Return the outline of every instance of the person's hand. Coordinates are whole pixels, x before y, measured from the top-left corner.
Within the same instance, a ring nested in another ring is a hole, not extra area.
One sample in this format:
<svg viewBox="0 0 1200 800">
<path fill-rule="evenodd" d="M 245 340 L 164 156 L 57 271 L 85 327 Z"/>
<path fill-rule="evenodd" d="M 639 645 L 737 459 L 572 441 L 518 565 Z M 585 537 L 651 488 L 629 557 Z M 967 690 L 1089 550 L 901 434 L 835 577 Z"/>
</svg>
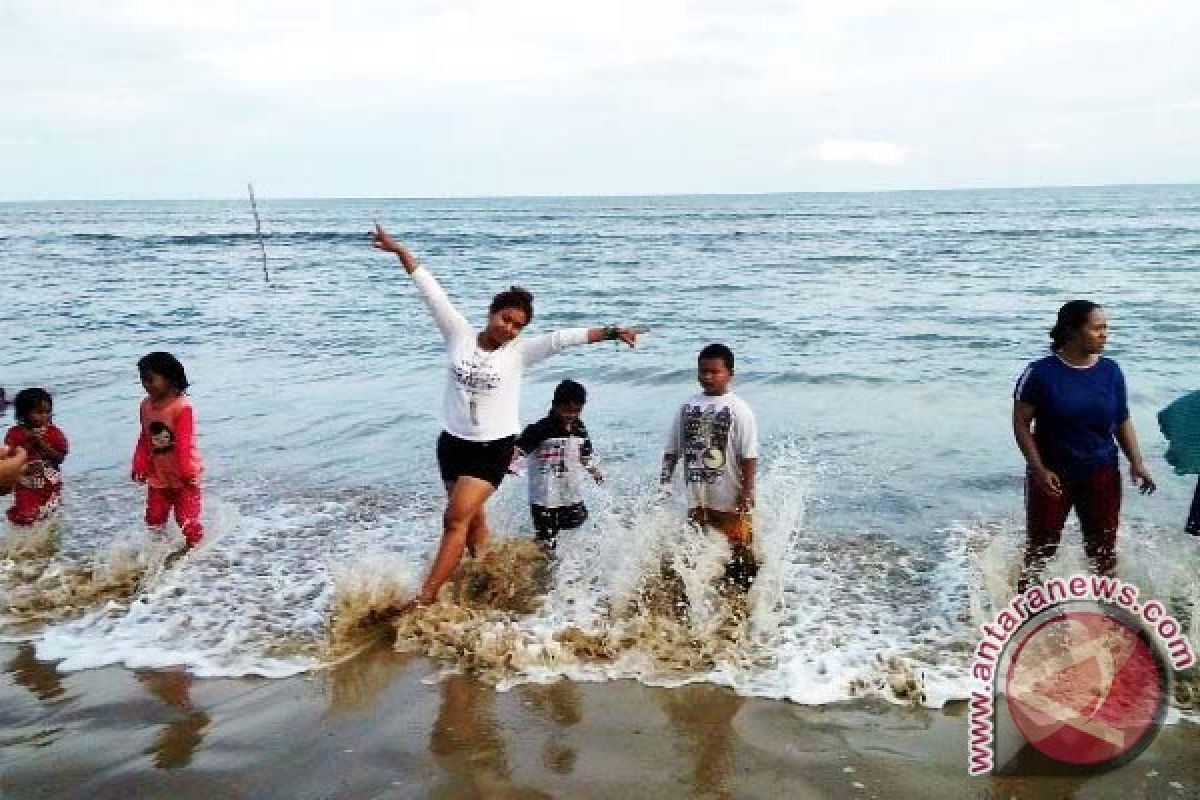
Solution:
<svg viewBox="0 0 1200 800">
<path fill-rule="evenodd" d="M 1032 470 L 1031 473 L 1035 486 L 1044 493 L 1058 498 L 1062 493 L 1062 485 L 1059 476 L 1055 473 L 1043 467 L 1044 468 Z"/>
<path fill-rule="evenodd" d="M 181 481 L 185 488 L 194 489 L 199 487 L 199 480 L 197 476 L 181 476 Z"/>
<path fill-rule="evenodd" d="M 20 475 L 26 462 L 27 455 L 24 449 L 19 447 L 9 447 L 0 445 L 0 484 L 0 494 L 7 494 Z"/>
<path fill-rule="evenodd" d="M 376 223 L 374 231 L 372 233 L 372 244 L 377 249 L 399 255 L 405 248 L 385 231 L 379 223 Z"/>
<path fill-rule="evenodd" d="M 131 471 L 131 480 L 136 483 L 143 484 L 147 482 L 147 474 L 135 469 Z"/>
<path fill-rule="evenodd" d="M 384 230 L 380 224 L 376 222 L 375 229 L 372 233 L 372 243 L 375 248 L 385 252 L 393 253 L 399 257 L 406 270 L 410 273 L 416 269 L 418 265 L 415 258 L 407 248 Z"/>
<path fill-rule="evenodd" d="M 744 490 L 738 494 L 735 510 L 739 513 L 747 513 L 753 510 L 755 503 L 755 494 L 754 490 Z"/>
<path fill-rule="evenodd" d="M 1138 462 L 1130 465 L 1130 477 L 1132 482 L 1139 490 L 1143 494 L 1151 494 L 1155 492 L 1156 488 L 1156 484 L 1143 462 Z"/>
<path fill-rule="evenodd" d="M 604 474 L 598 467 L 592 466 L 588 468 L 588 472 L 597 484 L 603 483 L 604 479 Z"/>
<path fill-rule="evenodd" d="M 639 332 L 637 328 L 627 327 L 619 327 L 617 333 L 618 340 L 626 344 L 631 348 L 636 346 L 636 342 Z"/>
</svg>

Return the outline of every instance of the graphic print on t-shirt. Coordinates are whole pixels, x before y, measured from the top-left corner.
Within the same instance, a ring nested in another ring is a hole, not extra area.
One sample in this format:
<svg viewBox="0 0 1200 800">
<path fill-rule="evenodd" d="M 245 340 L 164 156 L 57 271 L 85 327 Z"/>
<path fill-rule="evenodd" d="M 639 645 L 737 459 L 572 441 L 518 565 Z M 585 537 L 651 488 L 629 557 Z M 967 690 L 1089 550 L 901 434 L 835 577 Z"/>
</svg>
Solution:
<svg viewBox="0 0 1200 800">
<path fill-rule="evenodd" d="M 565 476 L 568 470 L 567 463 L 568 451 L 567 438 L 546 439 L 536 451 L 537 468 L 540 473 L 547 476 L 556 477 Z"/>
<path fill-rule="evenodd" d="M 46 461 L 40 459 L 27 462 L 17 481 L 17 486 L 28 489 L 40 490 L 58 485 L 61 481 L 60 472 L 52 465 Z"/>
<path fill-rule="evenodd" d="M 171 452 L 174 448 L 174 434 L 168 426 L 160 421 L 154 421 L 149 424 L 148 428 L 152 449 L 155 454 L 162 454 Z"/>
<path fill-rule="evenodd" d="M 33 435 L 25 428 L 19 425 L 10 429 L 4 440 L 5 445 L 22 447 L 31 455 L 18 477 L 16 485 L 21 488 L 40 490 L 50 487 L 58 486 L 61 482 L 61 473 L 51 462 L 46 460 L 30 442 Z M 36 430 L 37 435 L 56 448 L 65 450 L 66 444 L 60 432 L 56 436 L 48 427 Z"/>
<path fill-rule="evenodd" d="M 468 392 L 477 393 L 482 393 L 496 389 L 499 385 L 500 380 L 498 372 L 491 364 L 482 359 L 464 360 L 452 366 L 456 382 Z"/>
<path fill-rule="evenodd" d="M 580 419 L 568 426 L 552 414 L 526 427 L 517 440 L 517 447 L 528 455 L 530 468 L 529 477 L 529 500 L 532 505 L 556 508 L 582 503 L 583 497 L 580 475 L 583 467 L 589 467 L 592 454 L 592 447 L 586 428 Z"/>
<path fill-rule="evenodd" d="M 688 483 L 714 484 L 720 477 L 726 464 L 726 454 L 733 414 L 727 406 L 715 411 L 710 407 L 688 406 L 683 409 L 683 424 L 685 479 Z"/>
<path fill-rule="evenodd" d="M 478 397 L 496 390 L 500 385 L 500 375 L 487 356 L 477 352 L 473 358 L 453 364 L 452 369 L 455 380 L 469 395 L 469 409 L 471 424 L 479 425 L 478 408 Z"/>
</svg>

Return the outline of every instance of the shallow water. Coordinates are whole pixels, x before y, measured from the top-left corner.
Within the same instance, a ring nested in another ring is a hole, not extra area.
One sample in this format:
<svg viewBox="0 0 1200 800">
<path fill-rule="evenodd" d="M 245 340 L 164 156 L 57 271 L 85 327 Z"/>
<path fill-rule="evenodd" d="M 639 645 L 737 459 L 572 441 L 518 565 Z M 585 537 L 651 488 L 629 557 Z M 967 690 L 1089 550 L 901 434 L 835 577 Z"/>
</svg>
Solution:
<svg viewBox="0 0 1200 800">
<path fill-rule="evenodd" d="M 516 281 L 538 296 L 536 329 L 622 320 L 654 326 L 635 352 L 604 345 L 564 353 L 536 369 L 524 387 L 523 419 L 540 416 L 558 379 L 576 377 L 590 388 L 586 419 L 610 481 L 589 498 L 594 522 L 562 544 L 551 590 L 530 614 L 475 620 L 459 632 L 489 643 L 487 668 L 501 685 L 565 674 L 592 679 L 633 676 L 655 684 L 712 679 L 744 694 L 825 703 L 865 693 L 934 705 L 963 693 L 966 657 L 987 608 L 1007 601 L 1019 539 L 1021 465 L 1008 424 L 1010 388 L 1025 363 L 1043 353 L 1055 310 L 1066 299 L 1088 296 L 1107 305 L 1113 330 L 1109 352 L 1127 372 L 1133 415 L 1161 489 L 1152 499 L 1126 495 L 1122 574 L 1190 616 L 1195 544 L 1180 533 L 1192 484 L 1168 474 L 1153 414 L 1195 384 L 1194 299 L 1200 273 L 1200 187 L 721 197 L 411 201 L 262 201 L 273 282 L 263 285 L 250 214 L 241 202 L 0 204 L 0 235 L 9 282 L 0 327 L 16 333 L 0 354 L 0 380 L 6 388 L 43 384 L 55 394 L 57 421 L 72 439 L 58 552 L 41 568 L 102 582 L 105 566 L 143 559 L 140 489 L 126 482 L 140 390 L 133 364 L 149 349 L 172 349 L 188 366 L 207 468 L 208 511 L 215 541 L 180 564 L 96 603 L 61 607 L 50 621 L 10 610 L 3 630 L 69 670 L 111 663 L 144 666 L 182 665 L 201 675 L 289 675 L 329 660 L 329 629 L 339 596 L 377 592 L 383 605 L 410 590 L 436 541 L 441 498 L 432 454 L 441 392 L 440 341 L 398 264 L 368 247 L 366 231 L 376 216 L 409 242 L 472 320 L 479 320 L 492 292 Z M 720 546 L 686 537 L 676 509 L 650 503 L 660 444 L 671 407 L 693 391 L 693 354 L 713 339 L 728 342 L 738 354 L 737 389 L 758 413 L 763 443 L 758 539 L 765 568 L 729 647 L 722 608 L 707 584 Z M 629 609 L 665 549 L 682 553 L 689 608 L 682 632 Z M 493 503 L 494 528 L 503 536 L 528 534 L 523 485 L 512 479 Z M 564 645 L 577 631 L 610 653 L 601 663 Z M 0 562 L 4 587 L 31 570 L 28 558 Z M 1062 571 L 1080 563 L 1076 533 L 1069 532 Z"/>
</svg>

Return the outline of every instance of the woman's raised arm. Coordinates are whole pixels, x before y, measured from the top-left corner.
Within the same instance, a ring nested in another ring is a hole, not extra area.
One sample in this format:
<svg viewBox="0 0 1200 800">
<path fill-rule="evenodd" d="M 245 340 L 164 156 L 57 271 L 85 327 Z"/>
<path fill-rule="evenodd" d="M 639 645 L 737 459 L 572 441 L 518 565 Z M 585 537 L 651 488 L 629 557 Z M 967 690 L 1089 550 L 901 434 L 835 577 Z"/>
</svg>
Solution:
<svg viewBox="0 0 1200 800">
<path fill-rule="evenodd" d="M 440 285 L 429 271 L 423 268 L 407 248 L 388 234 L 377 222 L 372 235 L 373 246 L 381 251 L 393 253 L 398 257 L 406 272 L 412 277 L 444 338 L 449 342 L 453 337 L 471 334 L 471 329 L 468 321 L 455 307 Z"/>
<path fill-rule="evenodd" d="M 377 221 L 372 235 L 372 244 L 377 249 L 397 255 L 407 273 L 411 276 L 420 266 L 416 259 L 406 247 L 388 234 Z"/>
<path fill-rule="evenodd" d="M 566 329 L 527 338 L 523 343 L 524 360 L 527 366 L 534 364 L 573 345 L 593 344 L 604 341 L 620 341 L 631 347 L 635 347 L 638 335 L 647 332 L 645 327 L 636 327 L 604 326 L 603 327 Z"/>
</svg>

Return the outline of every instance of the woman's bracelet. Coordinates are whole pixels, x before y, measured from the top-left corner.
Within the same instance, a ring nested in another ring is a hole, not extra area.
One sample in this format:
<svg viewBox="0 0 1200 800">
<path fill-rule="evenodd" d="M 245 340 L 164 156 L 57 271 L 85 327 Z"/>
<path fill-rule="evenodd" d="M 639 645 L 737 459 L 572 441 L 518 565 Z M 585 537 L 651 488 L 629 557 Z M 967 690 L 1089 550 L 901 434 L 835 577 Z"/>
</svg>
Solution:
<svg viewBox="0 0 1200 800">
<path fill-rule="evenodd" d="M 607 325 L 602 328 L 602 340 L 615 340 L 619 338 L 619 328 L 615 325 Z"/>
</svg>

